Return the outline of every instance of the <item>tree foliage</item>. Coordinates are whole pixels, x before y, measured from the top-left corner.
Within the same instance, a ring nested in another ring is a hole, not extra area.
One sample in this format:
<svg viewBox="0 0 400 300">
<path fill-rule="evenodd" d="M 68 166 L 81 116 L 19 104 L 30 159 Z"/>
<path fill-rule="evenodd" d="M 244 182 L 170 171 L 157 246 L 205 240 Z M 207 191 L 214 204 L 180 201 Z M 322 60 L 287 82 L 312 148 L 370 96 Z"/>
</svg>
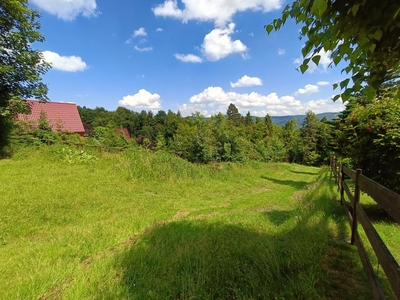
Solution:
<svg viewBox="0 0 400 300">
<path fill-rule="evenodd" d="M 235 126 L 238 126 L 242 121 L 242 117 L 237 108 L 234 104 L 231 103 L 228 108 L 227 110 L 227 114 L 228 120 L 232 122 Z"/>
<path fill-rule="evenodd" d="M 395 0 L 297 0 L 283 10 L 281 18 L 273 20 L 272 24 L 264 26 L 269 34 L 273 30 L 279 30 L 289 17 L 304 25 L 301 30 L 300 37 L 306 39 L 302 52 L 305 59 L 300 67 L 302 74 L 308 69 L 308 65 L 311 60 L 318 65 L 321 58 L 321 51 L 329 52 L 335 65 L 344 60 L 347 66 L 342 70 L 351 76 L 333 87 L 340 88 L 343 92 L 339 95 L 335 96 L 334 101 L 340 97 L 346 102 L 354 92 L 362 90 L 366 84 L 365 92 L 369 99 L 373 98 L 377 89 L 386 81 L 398 77 L 399 73 L 400 53 L 400 2 Z"/>
<path fill-rule="evenodd" d="M 103 108 L 90 109 L 85 107 L 77 107 L 83 120 L 94 128 L 95 138 L 99 139 L 100 132 L 103 139 L 109 140 L 108 146 L 118 146 L 117 140 L 108 137 L 105 133 L 103 124 L 107 124 L 110 134 L 112 127 L 126 127 L 136 144 L 144 148 L 155 151 L 169 151 L 192 162 L 201 163 L 228 161 L 244 162 L 250 160 L 257 160 L 271 162 L 280 162 L 303 163 L 313 165 L 319 165 L 328 161 L 330 153 L 325 147 L 330 144 L 333 131 L 330 125 L 320 121 L 314 113 L 308 111 L 309 121 L 302 124 L 301 128 L 298 127 L 295 119 L 288 121 L 283 128 L 273 123 L 272 117 L 268 115 L 264 118 L 256 118 L 255 124 L 249 111 L 244 118 L 233 104 L 228 107 L 227 115 L 219 114 L 206 118 L 198 112 L 189 117 L 184 118 L 178 113 L 160 111 L 156 114 L 144 111 L 136 112 L 123 108 L 118 108 L 113 112 L 107 111 Z"/>
<path fill-rule="evenodd" d="M 36 42 L 40 42 L 44 41 L 43 35 L 39 32 L 40 24 L 37 20 L 40 16 L 39 12 L 28 7 L 28 0 L 2 0 L 0 3 L 0 125 L 2 129 L 0 132 L 0 150 L 6 145 L 9 133 L 10 123 L 14 115 L 19 112 L 25 112 L 29 109 L 22 100 L 33 97 L 42 100 L 46 100 L 47 89 L 46 85 L 42 83 L 41 76 L 49 69 L 49 65 L 43 61 L 43 57 L 40 51 L 32 49 L 31 45 Z"/>
<path fill-rule="evenodd" d="M 364 174 L 378 182 L 395 191 L 400 193 L 400 121 L 400 104 L 398 100 L 393 97 L 393 90 L 388 90 L 372 101 L 361 101 L 356 98 L 351 98 L 345 111 L 340 117 L 337 124 L 337 136 L 338 152 L 341 157 L 347 159 L 350 164 L 355 168 L 361 168 Z"/>
</svg>

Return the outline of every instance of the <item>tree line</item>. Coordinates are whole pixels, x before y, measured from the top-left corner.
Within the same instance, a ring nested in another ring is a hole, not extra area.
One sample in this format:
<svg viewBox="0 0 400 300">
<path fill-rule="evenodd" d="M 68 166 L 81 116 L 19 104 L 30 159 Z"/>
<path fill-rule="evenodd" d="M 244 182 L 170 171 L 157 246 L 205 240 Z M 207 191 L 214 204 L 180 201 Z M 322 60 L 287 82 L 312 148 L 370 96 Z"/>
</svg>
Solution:
<svg viewBox="0 0 400 300">
<path fill-rule="evenodd" d="M 99 139 L 106 133 L 114 135 L 117 127 L 126 127 L 136 143 L 149 149 L 169 151 L 192 162 L 206 163 L 212 161 L 235 161 L 260 160 L 270 162 L 286 162 L 317 166 L 328 163 L 329 158 L 334 155 L 352 168 L 361 168 L 365 175 L 395 191 L 400 193 L 400 103 L 398 95 L 400 85 L 398 81 L 391 81 L 381 86 L 372 100 L 364 91 L 354 94 L 347 102 L 345 110 L 331 121 L 323 117 L 321 121 L 313 111 L 307 111 L 303 122 L 299 125 L 294 118 L 282 126 L 275 125 L 269 115 L 264 118 L 253 118 L 249 112 L 243 117 L 233 103 L 229 106 L 225 115 L 220 113 L 207 119 L 198 112 L 189 117 L 184 118 L 178 113 L 159 111 L 155 115 L 150 111 L 134 112 L 122 107 L 113 112 L 107 111 L 103 108 L 90 109 L 85 107 L 78 107 L 82 120 L 93 128 L 93 137 Z"/>
<path fill-rule="evenodd" d="M 283 126 L 279 126 L 273 123 L 269 114 L 264 118 L 252 117 L 249 111 L 245 116 L 241 115 L 234 104 L 230 104 L 225 115 L 221 113 L 206 118 L 197 112 L 188 117 L 183 118 L 179 112 L 175 113 L 170 110 L 166 111 L 160 110 L 155 114 L 150 111 L 135 112 L 120 106 L 114 111 L 108 111 L 100 107 L 94 109 L 83 107 L 78 107 L 87 135 L 95 139 L 100 140 L 110 146 L 129 142 L 121 138 L 115 138 L 117 128 L 127 128 L 135 144 L 151 150 L 162 150 L 171 152 L 192 162 L 200 163 L 233 161 L 242 162 L 249 160 L 260 160 L 270 162 L 289 162 L 310 165 L 320 165 L 327 162 L 331 153 L 331 138 L 333 131 L 333 124 L 325 118 L 320 120 L 313 111 L 308 111 L 302 124 L 298 125 L 294 118 Z"/>
</svg>

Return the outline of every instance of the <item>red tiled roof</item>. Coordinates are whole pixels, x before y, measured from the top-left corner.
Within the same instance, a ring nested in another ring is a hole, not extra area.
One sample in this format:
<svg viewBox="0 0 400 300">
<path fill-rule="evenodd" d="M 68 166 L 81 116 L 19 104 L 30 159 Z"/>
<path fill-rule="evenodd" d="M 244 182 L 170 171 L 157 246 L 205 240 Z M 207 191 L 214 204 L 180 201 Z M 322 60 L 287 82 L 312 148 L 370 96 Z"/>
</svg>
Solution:
<svg viewBox="0 0 400 300">
<path fill-rule="evenodd" d="M 125 136 L 128 139 L 126 140 L 130 140 L 130 137 L 131 139 L 129 132 L 127 128 L 116 128 L 116 130 L 117 134 L 121 135 L 121 134 Z"/>
<path fill-rule="evenodd" d="M 33 122 L 37 122 L 40 117 L 42 111 L 46 113 L 46 117 L 53 131 L 68 131 L 76 133 L 83 133 L 85 132 L 77 107 L 76 103 L 72 103 L 52 102 L 42 103 L 38 101 L 30 100 L 25 101 L 30 104 L 31 110 L 31 114 L 18 114 L 18 120 Z"/>
</svg>

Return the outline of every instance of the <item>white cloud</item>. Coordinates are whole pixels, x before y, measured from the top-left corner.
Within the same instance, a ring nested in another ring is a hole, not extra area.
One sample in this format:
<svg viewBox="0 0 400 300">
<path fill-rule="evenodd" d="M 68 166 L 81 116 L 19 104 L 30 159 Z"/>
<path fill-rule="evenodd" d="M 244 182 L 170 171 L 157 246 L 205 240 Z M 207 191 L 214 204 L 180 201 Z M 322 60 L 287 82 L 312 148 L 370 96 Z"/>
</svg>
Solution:
<svg viewBox="0 0 400 300">
<path fill-rule="evenodd" d="M 282 48 L 278 49 L 278 55 L 284 55 L 286 51 L 285 49 L 280 49 Z"/>
<path fill-rule="evenodd" d="M 276 10 L 281 8 L 282 0 L 246 0 L 248 1 L 234 0 L 230 1 L 224 0 L 181 0 L 183 9 L 179 8 L 177 0 L 167 0 L 162 4 L 158 5 L 153 8 L 153 11 L 156 16 L 170 17 L 182 20 L 184 23 L 190 20 L 207 21 L 215 22 L 218 27 L 222 27 L 232 20 L 232 18 L 236 13 L 248 10 L 257 11 L 261 10 L 265 12 Z"/>
<path fill-rule="evenodd" d="M 131 37 L 132 38 L 130 38 L 124 43 L 126 44 L 130 44 L 134 41 L 132 40 L 138 36 L 147 36 L 147 33 L 144 27 L 142 27 L 138 29 L 134 31 L 134 32 Z M 141 41 L 142 43 L 147 41 L 146 39 L 142 39 Z"/>
<path fill-rule="evenodd" d="M 319 92 L 319 87 L 316 85 L 307 84 L 305 87 L 306 88 L 301 88 L 294 94 L 297 95 L 308 95 Z"/>
<path fill-rule="evenodd" d="M 86 70 L 88 68 L 86 64 L 82 59 L 81 57 L 75 56 L 61 56 L 57 53 L 49 51 L 42 52 L 45 61 L 51 64 L 53 69 L 69 72 L 73 72 L 82 71 Z"/>
<path fill-rule="evenodd" d="M 221 29 L 215 29 L 213 30 L 205 36 L 202 46 L 202 53 L 208 60 L 212 61 L 216 61 L 221 59 L 231 54 L 236 53 L 241 53 L 244 58 L 246 57 L 245 55 L 248 49 L 240 40 L 232 41 L 231 36 L 234 32 L 235 24 L 231 23 L 227 28 Z"/>
<path fill-rule="evenodd" d="M 245 93 L 226 92 L 220 87 L 208 87 L 202 92 L 191 97 L 188 103 L 179 106 L 178 108 L 183 116 L 190 116 L 193 112 L 198 111 L 207 116 L 218 114 L 220 112 L 225 114 L 230 103 L 234 103 L 243 116 L 247 111 L 251 111 L 251 115 L 263 117 L 267 114 L 278 116 L 287 115 L 296 115 L 305 114 L 306 110 L 311 110 L 316 113 L 329 112 L 338 112 L 343 110 L 345 105 L 340 101 L 334 102 L 330 99 L 313 100 L 308 102 L 303 103 L 292 96 L 287 95 L 279 97 L 277 93 L 272 93 L 265 95 L 253 92 L 249 94 Z"/>
<path fill-rule="evenodd" d="M 202 62 L 202 58 L 192 54 L 186 54 L 188 55 L 180 54 L 176 53 L 174 56 L 179 60 L 183 61 L 184 62 L 200 63 Z"/>
<path fill-rule="evenodd" d="M 232 92 L 226 92 L 220 87 L 209 87 L 202 92 L 191 97 L 188 104 L 183 105 L 178 108 L 183 115 L 189 115 L 195 111 L 201 111 L 204 115 L 208 116 L 219 113 L 217 112 L 225 113 L 230 103 L 234 103 L 243 114 L 249 110 L 259 111 L 262 109 L 267 109 L 275 112 L 279 108 L 281 109 L 277 113 L 288 114 L 297 107 L 301 107 L 301 103 L 292 96 L 278 97 L 277 93 L 271 93 L 266 96 L 253 92 L 249 94 L 245 93 L 243 94 Z"/>
<path fill-rule="evenodd" d="M 140 29 L 134 31 L 133 36 L 133 37 L 142 36 L 147 36 L 147 32 L 146 32 L 144 27 L 143 27 L 139 28 Z"/>
<path fill-rule="evenodd" d="M 159 109 L 161 108 L 161 104 L 160 95 L 156 94 L 152 94 L 144 89 L 141 89 L 137 94 L 124 96 L 122 100 L 119 101 L 119 105 L 122 106 L 126 106 L 135 108 L 150 109 Z"/>
<path fill-rule="evenodd" d="M 308 65 L 309 67 L 306 72 L 311 73 L 312 73 L 316 70 L 319 69 L 324 72 L 326 71 L 328 67 L 332 62 L 331 55 L 331 51 L 327 51 L 326 53 L 323 49 L 317 54 L 321 56 L 321 57 L 318 67 L 311 59 Z M 302 64 L 303 60 L 304 59 L 300 57 L 300 58 L 295 59 L 293 63 L 299 66 Z"/>
<path fill-rule="evenodd" d="M 65 20 L 70 21 L 74 19 L 81 14 L 85 17 L 95 16 L 98 14 L 96 0 L 30 0 L 40 8 L 49 13 L 55 15 L 59 18 Z"/>
<path fill-rule="evenodd" d="M 331 98 L 329 99 L 323 99 L 310 101 L 304 104 L 305 111 L 310 110 L 311 110 L 316 113 L 331 112 L 339 112 L 344 110 L 345 109 L 345 105 L 341 100 L 337 100 L 335 103 Z"/>
<path fill-rule="evenodd" d="M 156 32 L 162 32 L 163 30 L 163 28 L 158 28 L 157 27 Z"/>
<path fill-rule="evenodd" d="M 321 86 L 325 86 L 331 84 L 329 82 L 325 81 L 321 81 L 317 82 L 317 85 Z"/>
<path fill-rule="evenodd" d="M 140 52 L 146 52 L 151 51 L 154 49 L 151 47 L 145 47 L 141 48 L 135 45 L 134 48 L 136 50 Z"/>
<path fill-rule="evenodd" d="M 260 86 L 263 84 L 261 79 L 257 77 L 250 77 L 246 75 L 243 76 L 243 77 L 239 79 L 236 83 L 232 83 L 232 81 L 230 84 L 232 88 L 241 87 Z"/>
</svg>

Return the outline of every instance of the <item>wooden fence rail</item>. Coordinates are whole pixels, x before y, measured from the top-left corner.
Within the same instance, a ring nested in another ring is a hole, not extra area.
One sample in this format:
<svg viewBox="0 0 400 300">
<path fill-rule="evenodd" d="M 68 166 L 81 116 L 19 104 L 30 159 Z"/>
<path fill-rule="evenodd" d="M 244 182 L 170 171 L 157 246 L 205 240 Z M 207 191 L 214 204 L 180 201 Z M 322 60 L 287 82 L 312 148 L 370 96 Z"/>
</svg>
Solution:
<svg viewBox="0 0 400 300">
<path fill-rule="evenodd" d="M 337 185 L 340 193 L 340 200 L 345 209 L 351 228 L 351 243 L 356 245 L 365 271 L 373 292 L 374 299 L 385 299 L 376 274 L 373 269 L 363 243 L 358 232 L 358 224 L 361 224 L 376 256 L 378 261 L 386 275 L 396 297 L 400 300 L 400 268 L 398 263 L 384 243 L 368 217 L 360 203 L 360 192 L 362 191 L 366 193 L 398 223 L 400 223 L 400 195 L 392 191 L 363 175 L 361 169 L 353 170 L 343 164 L 335 159 L 331 158 L 330 165 Z M 351 190 L 346 181 L 349 177 L 354 184 L 354 194 Z M 345 193 L 351 203 L 348 203 L 344 198 Z"/>
</svg>

